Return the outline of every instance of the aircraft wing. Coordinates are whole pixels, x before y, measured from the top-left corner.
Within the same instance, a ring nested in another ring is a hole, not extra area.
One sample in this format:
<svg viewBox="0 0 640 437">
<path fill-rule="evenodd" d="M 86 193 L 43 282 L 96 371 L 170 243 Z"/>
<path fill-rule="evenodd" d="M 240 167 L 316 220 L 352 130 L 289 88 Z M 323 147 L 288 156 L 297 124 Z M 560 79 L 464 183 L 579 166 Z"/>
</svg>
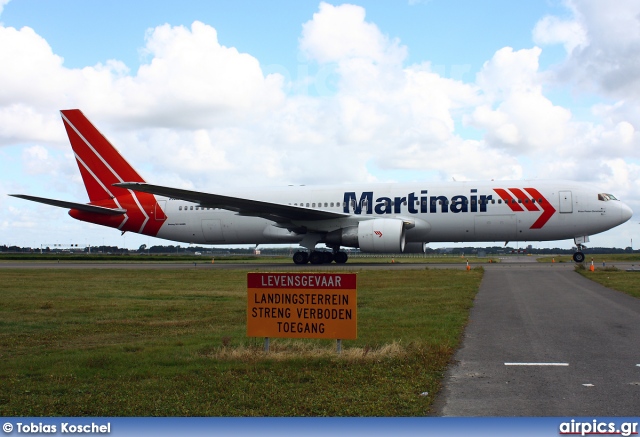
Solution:
<svg viewBox="0 0 640 437">
<path fill-rule="evenodd" d="M 10 196 L 24 199 L 54 206 L 65 208 L 106 215 L 121 215 L 126 213 L 127 209 L 113 208 L 108 208 L 87 204 L 51 199 L 33 196 L 16 194 L 10 194 Z"/>
<path fill-rule="evenodd" d="M 202 206 L 224 209 L 234 211 L 240 215 L 261 217 L 281 223 L 289 222 L 298 220 L 303 221 L 315 221 L 350 217 L 348 214 L 312 209 L 299 206 L 295 206 L 236 197 L 213 194 L 136 182 L 112 184 L 116 186 L 132 190 L 198 203 Z"/>
</svg>

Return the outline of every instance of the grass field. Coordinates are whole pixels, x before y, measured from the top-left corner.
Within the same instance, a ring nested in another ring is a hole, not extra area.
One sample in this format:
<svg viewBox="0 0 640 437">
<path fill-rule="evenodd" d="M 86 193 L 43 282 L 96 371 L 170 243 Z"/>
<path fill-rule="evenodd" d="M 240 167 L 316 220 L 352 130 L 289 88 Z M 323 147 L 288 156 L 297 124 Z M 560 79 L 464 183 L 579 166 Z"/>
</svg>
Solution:
<svg viewBox="0 0 640 437">
<path fill-rule="evenodd" d="M 358 272 L 358 340 L 343 342 L 343 354 L 335 354 L 335 341 L 272 339 L 270 354 L 263 353 L 263 339 L 246 337 L 246 271 L 180 270 L 81 270 L 1 270 L 0 280 L 0 416 L 416 416 L 428 414 L 443 374 L 458 344 L 482 276 L 482 270 L 379 270 Z"/>
<path fill-rule="evenodd" d="M 610 288 L 620 291 L 640 299 L 640 272 L 630 272 L 619 270 L 614 267 L 605 268 L 597 267 L 593 273 L 587 269 L 575 269 L 581 274 L 587 278 L 599 283 L 604 286 Z"/>
<path fill-rule="evenodd" d="M 635 261 L 640 262 L 640 254 L 635 253 L 625 254 L 593 254 L 585 253 L 585 263 L 590 264 L 592 257 L 594 262 L 600 265 L 604 262 L 607 264 L 615 262 L 633 262 Z M 539 262 L 545 262 L 549 263 L 555 260 L 555 262 L 568 263 L 573 263 L 572 255 L 561 255 L 557 256 L 550 256 L 540 257 L 536 260 Z"/>
</svg>

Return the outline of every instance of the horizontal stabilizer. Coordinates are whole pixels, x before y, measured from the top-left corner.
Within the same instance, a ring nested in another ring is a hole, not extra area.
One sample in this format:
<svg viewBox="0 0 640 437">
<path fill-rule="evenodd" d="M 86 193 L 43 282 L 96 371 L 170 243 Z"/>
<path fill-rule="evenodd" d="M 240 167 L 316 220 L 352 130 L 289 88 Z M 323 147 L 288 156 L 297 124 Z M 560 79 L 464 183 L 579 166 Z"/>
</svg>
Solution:
<svg viewBox="0 0 640 437">
<path fill-rule="evenodd" d="M 34 196 L 15 194 L 10 194 L 10 196 L 59 207 L 106 215 L 121 215 L 126 213 L 127 209 L 115 208 L 109 208 L 86 204 L 52 199 L 38 197 Z"/>
</svg>

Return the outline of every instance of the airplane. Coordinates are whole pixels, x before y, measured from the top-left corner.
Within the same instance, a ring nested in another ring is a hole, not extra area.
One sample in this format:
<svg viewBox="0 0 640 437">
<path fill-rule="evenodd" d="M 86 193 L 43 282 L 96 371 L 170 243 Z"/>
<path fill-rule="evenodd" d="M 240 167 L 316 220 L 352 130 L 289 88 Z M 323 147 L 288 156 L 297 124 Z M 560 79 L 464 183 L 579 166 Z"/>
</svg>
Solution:
<svg viewBox="0 0 640 437">
<path fill-rule="evenodd" d="M 293 186 L 271 189 L 257 188 L 225 194 L 217 194 L 148 184 L 78 109 L 60 111 L 90 202 L 81 203 L 17 194 L 11 196 L 69 209 L 69 215 L 75 219 L 118 229 L 123 233 L 132 232 L 179 242 L 210 245 L 229 244 L 297 244 L 307 250 L 298 250 L 293 256 L 294 264 L 346 263 L 349 255 L 340 247 L 359 248 L 362 253 L 424 253 L 428 242 L 477 242 L 542 241 L 574 239 L 577 250 L 573 255 L 574 262 L 581 263 L 585 258 L 583 251 L 590 235 L 606 231 L 631 219 L 632 210 L 613 195 L 579 183 L 556 180 L 548 181 L 486 181 L 482 182 L 349 184 L 342 186 Z M 315 250 L 318 244 L 326 245 L 331 251 Z"/>
</svg>

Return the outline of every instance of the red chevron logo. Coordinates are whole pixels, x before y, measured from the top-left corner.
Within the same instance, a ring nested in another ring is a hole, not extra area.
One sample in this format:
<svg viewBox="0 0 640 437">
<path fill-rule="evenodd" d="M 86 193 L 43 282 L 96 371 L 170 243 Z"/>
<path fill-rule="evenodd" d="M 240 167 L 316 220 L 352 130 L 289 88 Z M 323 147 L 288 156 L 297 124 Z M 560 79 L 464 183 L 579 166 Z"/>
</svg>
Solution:
<svg viewBox="0 0 640 437">
<path fill-rule="evenodd" d="M 510 208 L 513 212 L 524 212 L 526 208 L 528 212 L 542 211 L 542 213 L 529 229 L 539 229 L 543 227 L 553 215 L 556 211 L 549 201 L 535 188 L 524 188 L 528 195 L 524 193 L 522 189 L 516 188 L 510 188 L 508 191 L 500 188 L 493 189 Z"/>
<path fill-rule="evenodd" d="M 383 233 L 381 231 L 374 231 L 374 234 L 378 236 L 380 239 L 383 235 Z"/>
</svg>

